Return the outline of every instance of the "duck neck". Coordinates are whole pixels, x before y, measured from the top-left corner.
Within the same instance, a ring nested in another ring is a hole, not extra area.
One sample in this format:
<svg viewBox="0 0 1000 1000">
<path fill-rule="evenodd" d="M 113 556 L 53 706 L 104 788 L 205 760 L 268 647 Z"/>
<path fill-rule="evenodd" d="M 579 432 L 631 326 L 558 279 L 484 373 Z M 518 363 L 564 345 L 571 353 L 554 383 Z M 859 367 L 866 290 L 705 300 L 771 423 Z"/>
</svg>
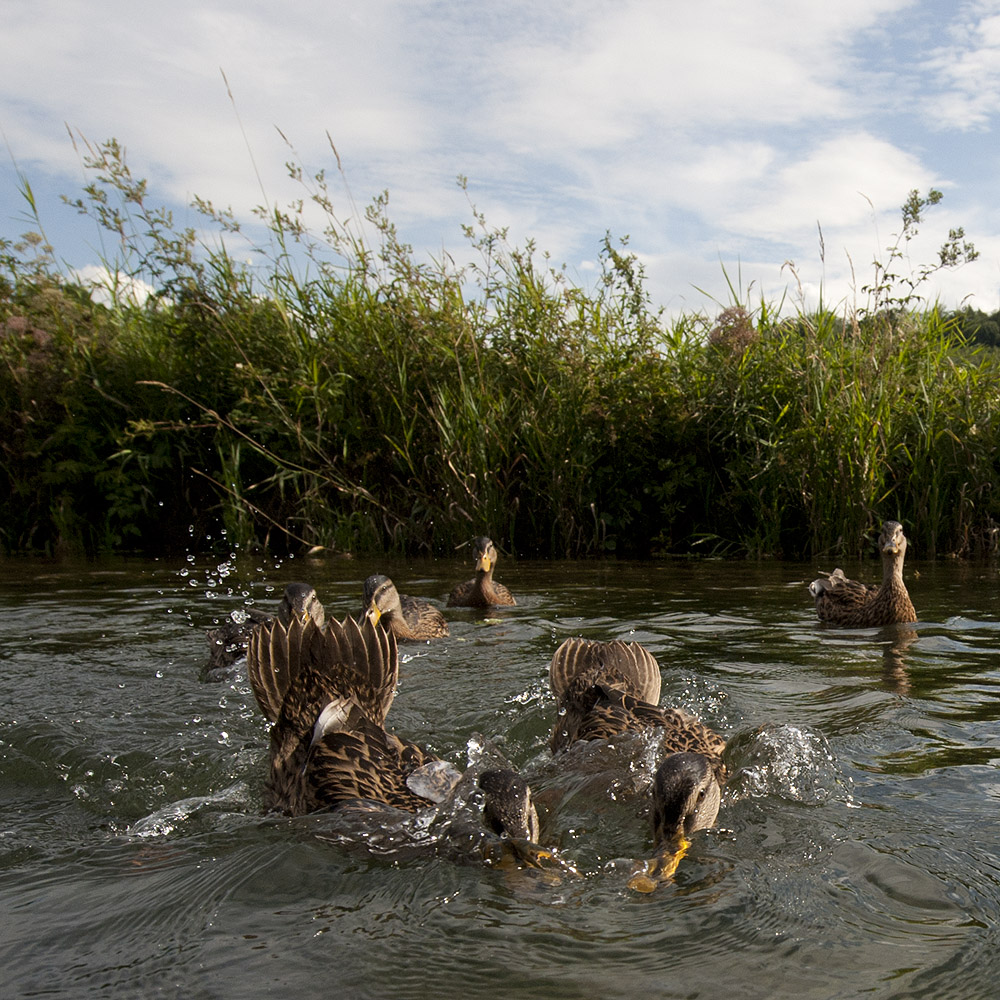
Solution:
<svg viewBox="0 0 1000 1000">
<path fill-rule="evenodd" d="M 476 572 L 475 585 L 475 590 L 478 595 L 489 596 L 493 594 L 492 567 L 488 570 L 479 570 Z"/>
<path fill-rule="evenodd" d="M 898 589 L 903 587 L 903 577 L 902 573 L 903 563 L 903 559 L 899 553 L 890 553 L 883 556 L 883 587 L 887 589 Z"/>
</svg>

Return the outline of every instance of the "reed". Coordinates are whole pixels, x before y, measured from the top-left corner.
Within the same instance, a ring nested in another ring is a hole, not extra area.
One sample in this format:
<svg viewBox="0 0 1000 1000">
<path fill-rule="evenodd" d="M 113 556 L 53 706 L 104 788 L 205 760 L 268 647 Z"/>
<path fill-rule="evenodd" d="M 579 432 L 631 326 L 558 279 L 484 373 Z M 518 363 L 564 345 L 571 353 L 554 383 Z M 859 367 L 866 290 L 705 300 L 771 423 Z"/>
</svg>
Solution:
<svg viewBox="0 0 1000 1000">
<path fill-rule="evenodd" d="M 668 323 L 650 301 L 640 263 L 624 244 L 602 242 L 602 276 L 593 289 L 580 289 L 531 244 L 517 249 L 476 211 L 467 232 L 476 264 L 416 260 L 391 223 L 387 194 L 377 197 L 365 212 L 368 237 L 338 218 L 325 177 L 292 169 L 307 193 L 297 206 L 259 210 L 268 232 L 251 267 L 228 249 L 242 234 L 235 220 L 201 199 L 196 204 L 221 234 L 207 246 L 147 201 L 145 182 L 132 177 L 117 142 L 86 149 L 94 180 L 72 204 L 116 236 L 111 305 L 101 306 L 59 269 L 43 237 L 0 242 L 0 473 L 7 488 L 0 499 L 0 545 L 5 550 L 184 551 L 222 525 L 227 546 L 444 553 L 485 531 L 509 551 L 548 556 L 706 552 L 797 557 L 833 550 L 860 554 L 883 517 L 898 518 L 920 554 L 990 551 L 998 518 L 998 361 L 992 348 L 972 347 L 955 317 L 918 301 L 922 273 L 899 282 L 893 252 L 876 272 L 869 307 L 787 312 L 786 303 L 753 302 L 734 284 L 733 301 L 715 316 L 686 315 Z M 158 290 L 140 305 L 127 291 L 139 278 Z M 931 200 L 917 198 L 904 213 L 904 234 Z M 318 234 L 305 220 L 319 211 Z"/>
</svg>

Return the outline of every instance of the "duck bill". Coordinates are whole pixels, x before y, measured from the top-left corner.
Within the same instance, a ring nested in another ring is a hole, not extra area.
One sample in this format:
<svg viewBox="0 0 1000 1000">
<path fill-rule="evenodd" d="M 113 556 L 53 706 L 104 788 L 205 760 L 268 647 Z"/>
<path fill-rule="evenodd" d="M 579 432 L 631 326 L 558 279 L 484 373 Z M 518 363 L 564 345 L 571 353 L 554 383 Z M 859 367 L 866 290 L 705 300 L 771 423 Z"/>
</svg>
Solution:
<svg viewBox="0 0 1000 1000">
<path fill-rule="evenodd" d="M 671 880 L 680 862 L 692 843 L 682 836 L 678 841 L 659 852 L 652 858 L 638 862 L 636 867 L 627 884 L 629 888 L 642 893 L 650 893 Z"/>
<path fill-rule="evenodd" d="M 374 600 L 369 606 L 366 612 L 366 616 L 371 622 L 373 626 L 378 625 L 381 617 L 381 612 Z"/>
<path fill-rule="evenodd" d="M 487 573 L 490 571 L 492 564 L 489 556 L 485 554 L 481 556 L 476 565 L 476 571 Z"/>
</svg>

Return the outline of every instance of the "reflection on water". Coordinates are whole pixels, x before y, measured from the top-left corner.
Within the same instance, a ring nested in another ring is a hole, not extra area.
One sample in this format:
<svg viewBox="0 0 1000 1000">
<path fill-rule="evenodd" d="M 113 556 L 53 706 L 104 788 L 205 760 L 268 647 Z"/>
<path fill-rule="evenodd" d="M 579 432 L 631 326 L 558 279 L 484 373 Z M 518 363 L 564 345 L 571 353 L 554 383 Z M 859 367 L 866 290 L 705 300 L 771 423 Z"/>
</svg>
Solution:
<svg viewBox="0 0 1000 1000">
<path fill-rule="evenodd" d="M 838 630 L 818 625 L 806 587 L 814 567 L 776 563 L 546 564 L 503 561 L 499 575 L 519 604 L 486 615 L 449 608 L 450 638 L 402 647 L 400 686 L 389 725 L 464 770 L 494 752 L 530 776 L 558 862 L 547 870 L 527 868 L 479 838 L 474 792 L 423 818 L 373 827 L 362 817 L 262 817 L 260 810 L 267 731 L 239 668 L 215 684 L 199 678 L 207 655 L 205 630 L 240 607 L 274 608 L 287 581 L 306 578 L 338 617 L 357 608 L 366 575 L 386 571 L 406 592 L 439 602 L 468 574 L 465 562 L 244 564 L 191 558 L 179 567 L 152 562 L 89 566 L 19 562 L 0 565 L 5 612 L 0 629 L 3 889 L 6 995 L 148 994 L 270 996 L 333 981 L 343 996 L 494 996 L 498 987 L 515 996 L 951 997 L 993 996 L 999 960 L 1000 836 L 997 820 L 1000 619 L 996 567 L 927 563 L 909 586 L 921 621 L 888 629 Z M 727 738 L 728 781 L 717 828 L 698 833 L 670 883 L 645 896 L 626 887 L 636 859 L 650 856 L 647 787 L 657 760 L 642 737 L 581 748 L 554 762 L 546 747 L 555 712 L 546 677 L 551 652 L 569 635 L 640 640 L 656 655 L 663 673 L 662 703 L 690 710 Z"/>
<path fill-rule="evenodd" d="M 917 639 L 917 630 L 911 625 L 905 624 L 888 625 L 880 631 L 883 645 L 884 667 L 883 674 L 887 688 L 901 695 L 909 694 L 910 685 L 906 662 L 907 651 Z"/>
</svg>

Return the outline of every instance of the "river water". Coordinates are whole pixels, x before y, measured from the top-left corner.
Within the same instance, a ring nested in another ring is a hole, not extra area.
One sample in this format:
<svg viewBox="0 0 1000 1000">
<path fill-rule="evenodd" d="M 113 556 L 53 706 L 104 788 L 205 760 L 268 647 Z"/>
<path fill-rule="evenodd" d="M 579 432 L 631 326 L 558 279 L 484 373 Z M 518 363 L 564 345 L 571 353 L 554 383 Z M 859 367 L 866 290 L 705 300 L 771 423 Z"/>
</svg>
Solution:
<svg viewBox="0 0 1000 1000">
<path fill-rule="evenodd" d="M 4 996 L 245 998 L 289 995 L 361 998 L 636 997 L 690 998 L 995 997 L 1000 969 L 1000 748 L 1000 606 L 996 566 L 909 561 L 905 573 L 921 622 L 890 630 L 840 631 L 817 624 L 806 587 L 818 566 L 774 562 L 556 563 L 501 561 L 497 575 L 517 596 L 518 606 L 488 614 L 449 608 L 450 638 L 406 646 L 389 726 L 464 768 L 487 746 L 526 772 L 541 800 L 543 833 L 566 867 L 540 870 L 485 863 L 474 851 L 332 827 L 328 816 L 292 820 L 261 815 L 267 733 L 242 672 L 212 683 L 202 678 L 208 625 L 248 599 L 271 609 L 289 580 L 308 580 L 337 617 L 358 609 L 364 576 L 387 571 L 401 591 L 443 602 L 452 585 L 471 575 L 467 562 L 288 561 L 245 565 L 191 556 L 185 564 L 0 562 L 0 866 L 0 942 Z M 553 762 L 545 746 L 556 715 L 546 671 L 556 645 L 570 635 L 641 640 L 663 668 L 662 703 L 693 711 L 727 739 L 730 773 L 716 829 L 699 833 L 671 883 L 645 895 L 626 887 L 632 863 L 650 852 L 643 786 L 651 764 L 640 741 Z M 847 573 L 873 579 L 877 566 L 844 564 Z"/>
</svg>

